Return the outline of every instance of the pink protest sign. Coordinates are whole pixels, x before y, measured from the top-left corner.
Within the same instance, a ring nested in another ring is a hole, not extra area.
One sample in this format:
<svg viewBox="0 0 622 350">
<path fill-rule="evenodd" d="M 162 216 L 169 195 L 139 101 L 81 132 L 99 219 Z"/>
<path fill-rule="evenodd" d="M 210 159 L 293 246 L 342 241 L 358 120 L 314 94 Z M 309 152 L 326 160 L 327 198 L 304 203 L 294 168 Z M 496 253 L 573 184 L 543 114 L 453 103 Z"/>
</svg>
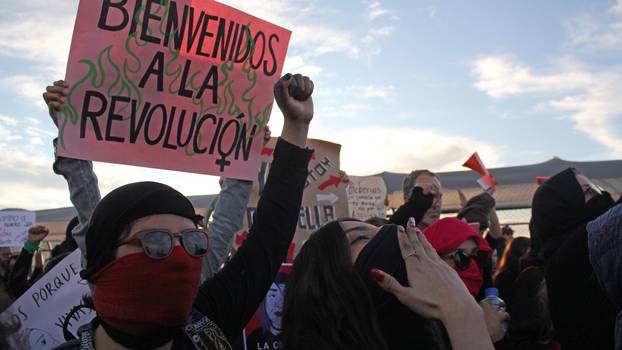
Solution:
<svg viewBox="0 0 622 350">
<path fill-rule="evenodd" d="M 178 0 L 80 0 L 65 80 L 71 85 L 67 103 L 61 110 L 59 118 L 59 133 L 58 154 L 66 157 L 218 175 L 250 180 L 256 176 L 262 145 L 263 127 L 267 124 L 273 104 L 273 86 L 281 74 L 291 32 L 216 1 Z"/>
</svg>

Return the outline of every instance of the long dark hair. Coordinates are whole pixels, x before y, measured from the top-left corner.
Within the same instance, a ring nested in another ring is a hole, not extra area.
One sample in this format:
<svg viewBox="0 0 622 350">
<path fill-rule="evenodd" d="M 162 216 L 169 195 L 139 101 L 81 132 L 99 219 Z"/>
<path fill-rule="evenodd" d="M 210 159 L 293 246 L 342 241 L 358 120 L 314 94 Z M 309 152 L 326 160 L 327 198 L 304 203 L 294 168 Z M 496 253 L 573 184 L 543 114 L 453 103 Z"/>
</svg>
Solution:
<svg viewBox="0 0 622 350">
<path fill-rule="evenodd" d="M 346 237 L 338 222 L 334 221 L 321 228 L 308 239 L 295 259 L 287 284 L 284 300 L 283 330 L 282 337 L 286 349 L 359 349 L 368 350 L 388 349 L 377 323 L 375 310 L 368 292 L 360 276 L 354 271 Z"/>
<path fill-rule="evenodd" d="M 497 270 L 494 277 L 496 280 L 500 275 L 509 274 L 515 277 L 517 277 L 520 272 L 521 266 L 521 259 L 525 257 L 530 247 L 530 239 L 525 237 L 516 237 L 510 241 L 501 259 Z"/>
</svg>

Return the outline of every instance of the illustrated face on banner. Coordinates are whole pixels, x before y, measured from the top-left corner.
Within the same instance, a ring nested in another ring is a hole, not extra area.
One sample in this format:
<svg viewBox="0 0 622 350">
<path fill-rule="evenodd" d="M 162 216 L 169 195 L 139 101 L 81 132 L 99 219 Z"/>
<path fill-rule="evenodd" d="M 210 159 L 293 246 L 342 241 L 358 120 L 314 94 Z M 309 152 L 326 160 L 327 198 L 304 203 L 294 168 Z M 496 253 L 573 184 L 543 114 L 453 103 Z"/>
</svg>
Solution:
<svg viewBox="0 0 622 350">
<path fill-rule="evenodd" d="M 285 288 L 285 283 L 272 283 L 272 284 L 264 300 L 264 311 L 267 317 L 268 324 L 261 325 L 265 328 L 263 329 L 267 329 L 274 335 L 281 333 L 281 328 L 283 307 L 283 303 Z"/>
<path fill-rule="evenodd" d="M 285 263 L 281 266 L 275 279 L 258 308 L 243 330 L 240 342 L 236 342 L 232 344 L 234 350 L 275 350 L 284 348 L 280 335 L 282 328 L 282 319 L 284 298 L 287 281 L 287 277 L 291 270 L 291 264 Z"/>
</svg>

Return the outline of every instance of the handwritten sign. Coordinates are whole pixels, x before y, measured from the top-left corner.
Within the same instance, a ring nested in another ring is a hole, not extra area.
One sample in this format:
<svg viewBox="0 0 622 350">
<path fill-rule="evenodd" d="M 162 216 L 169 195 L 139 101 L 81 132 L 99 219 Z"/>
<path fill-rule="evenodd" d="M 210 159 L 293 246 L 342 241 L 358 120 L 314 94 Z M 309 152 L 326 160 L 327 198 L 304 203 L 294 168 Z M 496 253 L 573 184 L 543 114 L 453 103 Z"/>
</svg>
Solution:
<svg viewBox="0 0 622 350">
<path fill-rule="evenodd" d="M 19 345 L 21 349 L 40 350 L 47 350 L 64 343 L 63 328 L 63 323 L 74 306 L 81 304 L 83 295 L 90 295 L 90 290 L 86 281 L 82 280 L 79 275 L 80 267 L 80 251 L 76 250 L 61 261 L 30 288 L 5 311 L 0 316 L 0 323 L 9 324 L 19 321 L 21 325 L 18 331 L 12 335 L 14 342 Z M 81 309 L 70 317 L 68 330 L 75 335 L 77 330 L 80 326 L 89 322 L 95 317 L 95 312 L 89 309 Z"/>
<path fill-rule="evenodd" d="M 350 176 L 350 180 L 347 187 L 349 216 L 355 218 L 362 220 L 366 220 L 373 217 L 385 218 L 387 209 L 385 202 L 387 195 L 387 187 L 382 177 L 376 176 L 368 176 L 364 177 Z"/>
<path fill-rule="evenodd" d="M 309 165 L 309 173 L 305 187 L 296 233 L 286 261 L 291 262 L 308 237 L 319 228 L 329 222 L 339 218 L 348 216 L 346 185 L 341 181 L 339 173 L 340 167 L 339 155 L 341 146 L 327 141 L 309 139 L 306 144 L 315 151 Z M 276 144 L 276 138 L 272 138 L 262 151 L 262 159 L 258 179 L 253 186 L 242 230 L 235 238 L 234 247 L 239 247 L 246 237 L 253 217 L 260 194 L 267 179 L 272 160 L 273 151 Z"/>
<path fill-rule="evenodd" d="M 280 334 L 282 330 L 282 318 L 284 297 L 287 280 L 292 267 L 290 263 L 284 263 L 281 267 L 276 277 L 263 300 L 255 313 L 243 330 L 242 343 L 234 343 L 233 350 L 273 350 L 284 349 L 284 345 L 281 339 Z"/>
<path fill-rule="evenodd" d="M 254 177 L 260 158 L 263 130 L 269 119 L 273 103 L 273 86 L 281 74 L 291 32 L 216 1 L 174 0 L 80 0 L 65 80 L 71 84 L 66 105 L 60 110 L 58 155 L 76 158 L 226 176 L 249 180 Z"/>
<path fill-rule="evenodd" d="M 0 211 L 0 247 L 22 247 L 26 240 L 27 240 L 28 228 L 35 224 L 35 213 L 28 211 L 8 211 Z"/>
</svg>

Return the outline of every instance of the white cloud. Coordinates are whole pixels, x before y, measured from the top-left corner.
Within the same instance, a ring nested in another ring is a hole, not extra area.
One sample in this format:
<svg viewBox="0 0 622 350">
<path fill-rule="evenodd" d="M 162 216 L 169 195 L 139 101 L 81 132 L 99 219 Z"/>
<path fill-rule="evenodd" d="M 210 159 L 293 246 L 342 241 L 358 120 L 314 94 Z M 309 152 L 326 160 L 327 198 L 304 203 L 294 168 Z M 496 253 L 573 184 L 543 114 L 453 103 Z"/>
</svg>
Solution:
<svg viewBox="0 0 622 350">
<path fill-rule="evenodd" d="M 600 50 L 601 49 L 608 49 L 619 50 L 622 46 L 622 0 L 617 0 L 617 2 L 611 7 L 607 13 L 596 15 L 584 15 L 572 18 L 566 22 L 566 26 L 570 39 L 573 44 L 592 49 Z"/>
<path fill-rule="evenodd" d="M 315 56 L 320 56 L 326 54 L 339 52 L 347 54 L 350 58 L 357 58 L 360 52 L 360 48 L 354 42 L 352 33 L 342 30 L 319 25 L 298 25 L 293 31 L 291 39 L 291 45 L 301 47 L 304 51 L 306 55 Z"/>
<path fill-rule="evenodd" d="M 15 118 L 3 115 L 0 114 L 0 122 L 8 126 L 13 126 L 17 125 L 17 119 Z"/>
<path fill-rule="evenodd" d="M 48 74 L 59 77 L 64 75 L 73 29 L 75 14 L 71 12 L 52 15 L 48 11 L 54 7 L 56 2 L 48 2 L 47 6 L 43 4 L 39 9 L 28 12 L 15 13 L 0 20 L 0 25 L 3 29 L 0 33 L 0 54 L 16 57 L 36 63 L 38 69 Z"/>
<path fill-rule="evenodd" d="M 534 73 L 531 67 L 516 61 L 506 56 L 484 56 L 475 61 L 472 68 L 473 72 L 478 78 L 475 86 L 482 91 L 493 97 L 500 97 L 530 93 L 564 91 L 573 90 L 579 88 L 583 88 L 593 83 L 593 74 L 577 69 L 572 69 L 577 67 L 567 67 L 570 68 L 562 72 L 546 73 Z M 570 62 L 565 65 L 572 65 Z"/>
<path fill-rule="evenodd" d="M 610 12 L 613 12 L 611 13 L 622 15 L 622 0 L 617 0 L 615 4 L 610 8 Z"/>
<path fill-rule="evenodd" d="M 382 37 L 386 37 L 390 35 L 394 31 L 394 27 L 392 26 L 383 26 L 385 27 L 375 28 L 370 28 L 367 35 L 363 38 L 362 42 L 366 44 L 372 44 Z"/>
<path fill-rule="evenodd" d="M 38 75 L 11 75 L 0 79 L 0 89 L 11 92 L 17 92 L 27 100 L 30 103 L 37 106 L 42 110 L 48 110 L 42 98 L 42 94 L 49 83 L 45 78 Z"/>
<path fill-rule="evenodd" d="M 307 63 L 305 59 L 301 56 L 297 55 L 288 55 L 285 60 L 283 72 L 293 72 L 308 76 L 316 79 L 324 70 L 322 67 Z"/>
<path fill-rule="evenodd" d="M 375 2 L 371 2 L 368 6 L 368 18 L 370 21 L 375 20 L 375 19 L 384 15 L 388 15 L 392 12 L 383 7 L 381 3 L 377 1 L 373 1 Z"/>
<path fill-rule="evenodd" d="M 619 131 L 613 126 L 613 121 L 622 117 L 622 106 L 619 102 L 622 98 L 622 67 L 618 66 L 604 70 L 594 70 L 577 61 L 569 60 L 561 60 L 554 65 L 556 69 L 551 69 L 546 73 L 536 73 L 534 69 L 523 63 L 517 62 L 505 56 L 490 56 L 480 58 L 473 63 L 473 71 L 476 76 L 475 86 L 493 98 L 507 97 L 513 95 L 539 95 L 545 102 L 539 103 L 537 108 L 563 113 L 563 116 L 572 120 L 576 129 L 584 133 L 597 142 L 607 147 L 613 157 L 622 157 L 622 139 Z"/>
<path fill-rule="evenodd" d="M 338 130 L 312 126 L 311 137 L 329 140 L 341 144 L 341 168 L 353 175 L 368 175 L 384 171 L 399 172 L 408 172 L 417 168 L 429 168 L 435 171 L 442 171 L 459 170 L 463 162 L 472 152 L 478 151 L 489 167 L 504 165 L 500 161 L 504 148 L 469 138 L 446 134 L 435 130 L 419 128 L 381 128 L 375 127 Z"/>
</svg>

